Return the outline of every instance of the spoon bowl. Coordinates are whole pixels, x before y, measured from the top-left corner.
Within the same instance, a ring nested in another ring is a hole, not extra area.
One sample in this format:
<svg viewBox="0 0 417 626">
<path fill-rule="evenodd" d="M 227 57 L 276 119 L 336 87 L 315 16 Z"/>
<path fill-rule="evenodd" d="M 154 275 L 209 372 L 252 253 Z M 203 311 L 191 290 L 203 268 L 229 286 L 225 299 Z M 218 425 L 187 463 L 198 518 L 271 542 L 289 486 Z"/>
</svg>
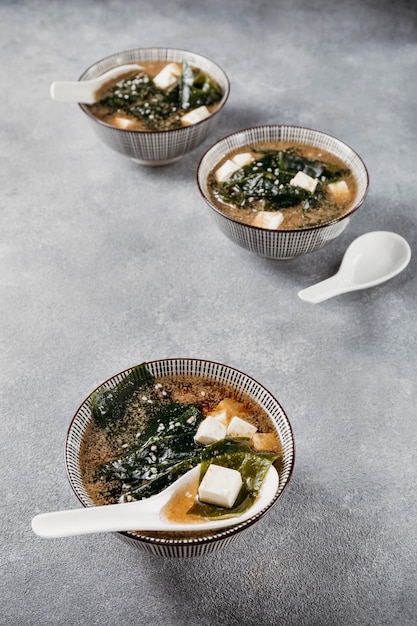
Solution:
<svg viewBox="0 0 417 626">
<path fill-rule="evenodd" d="M 51 99 L 58 101 L 88 104 L 93 104 L 99 101 L 102 88 L 110 81 L 129 74 L 143 69 L 141 65 L 137 64 L 125 64 L 109 70 L 97 77 L 89 80 L 73 81 L 60 81 L 52 83 L 50 90 Z"/>
<path fill-rule="evenodd" d="M 346 292 L 365 289 L 378 285 L 392 278 L 405 269 L 411 259 L 411 250 L 407 241 L 396 233 L 385 231 L 373 231 L 360 236 L 351 243 L 345 253 L 338 272 L 333 276 L 312 286 L 297 292 L 301 300 L 312 303 L 317 303 Z"/>
<path fill-rule="evenodd" d="M 34 517 L 32 521 L 32 530 L 39 536 L 45 538 L 54 538 L 101 532 L 130 531 L 163 531 L 167 532 L 180 531 L 209 531 L 236 525 L 245 521 L 261 512 L 271 501 L 274 497 L 278 488 L 279 481 L 278 474 L 273 465 L 268 471 L 257 497 L 249 509 L 239 515 L 232 517 L 217 518 L 213 521 L 202 518 L 202 522 L 179 523 L 172 521 L 165 516 L 164 510 L 177 492 L 197 484 L 201 465 L 197 465 L 160 493 L 147 499 L 133 502 L 60 511 L 40 514 Z"/>
</svg>

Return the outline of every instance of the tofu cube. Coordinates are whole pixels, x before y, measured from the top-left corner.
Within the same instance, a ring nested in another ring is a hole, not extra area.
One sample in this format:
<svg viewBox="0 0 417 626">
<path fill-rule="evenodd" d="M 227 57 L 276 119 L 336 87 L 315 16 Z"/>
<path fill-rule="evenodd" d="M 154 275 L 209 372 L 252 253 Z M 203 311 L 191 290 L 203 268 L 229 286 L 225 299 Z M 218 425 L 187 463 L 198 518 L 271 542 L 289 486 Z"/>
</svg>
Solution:
<svg viewBox="0 0 417 626">
<path fill-rule="evenodd" d="M 198 496 L 200 501 L 222 507 L 229 508 L 233 506 L 240 491 L 243 483 L 241 475 L 239 471 L 234 469 L 221 466 L 212 463 L 208 468 L 200 484 L 198 491 Z"/>
<path fill-rule="evenodd" d="M 275 434 L 271 432 L 267 433 L 256 433 L 252 436 L 251 443 L 252 448 L 257 452 L 277 452 L 281 451 L 281 446 L 279 441 Z"/>
<path fill-rule="evenodd" d="M 246 412 L 246 409 L 244 404 L 235 400 L 234 398 L 226 397 L 217 405 L 216 410 L 222 410 L 226 411 L 227 415 L 228 421 L 235 415 L 240 416 Z"/>
<path fill-rule="evenodd" d="M 240 168 L 240 166 L 229 159 L 218 168 L 215 173 L 215 177 L 218 182 L 223 182 L 229 178 L 232 174 Z"/>
<path fill-rule="evenodd" d="M 190 125 L 195 124 L 210 116 L 210 112 L 208 108 L 204 105 L 203 105 L 189 112 L 182 116 L 181 121 L 182 125 Z"/>
<path fill-rule="evenodd" d="M 228 159 L 225 163 L 217 169 L 215 175 L 217 182 L 223 182 L 229 178 L 233 173 L 245 165 L 251 162 L 254 158 L 251 153 L 242 153 L 235 155 L 232 159 Z"/>
<path fill-rule="evenodd" d="M 231 438 L 234 437 L 246 437 L 251 438 L 257 430 L 257 427 L 237 416 L 234 416 L 231 420 L 227 428 L 226 436 Z"/>
<path fill-rule="evenodd" d="M 239 153 L 235 155 L 232 159 L 233 162 L 240 167 L 244 167 L 243 166 L 248 164 L 254 160 L 254 156 L 249 152 L 245 153 Z"/>
<path fill-rule="evenodd" d="M 123 129 L 127 129 L 131 128 L 135 126 L 135 121 L 129 118 L 121 116 L 117 116 L 113 118 L 113 124 L 118 127 Z"/>
<path fill-rule="evenodd" d="M 349 199 L 350 193 L 347 183 L 343 180 L 337 182 L 328 184 L 328 190 L 332 193 L 333 199 L 337 202 L 344 202 Z"/>
<path fill-rule="evenodd" d="M 163 90 L 166 90 L 173 86 L 176 83 L 178 78 L 181 74 L 181 65 L 177 63 L 169 63 L 152 79 L 156 87 Z"/>
<path fill-rule="evenodd" d="M 227 426 L 228 420 L 227 411 L 223 409 L 219 409 L 216 407 L 213 411 L 209 413 L 206 418 L 207 420 L 207 417 L 210 417 L 217 420 L 225 426 Z"/>
<path fill-rule="evenodd" d="M 259 211 L 255 217 L 253 221 L 253 225 L 258 227 L 276 230 L 278 229 L 284 219 L 284 215 L 280 212 L 264 211 Z"/>
<path fill-rule="evenodd" d="M 208 445 L 215 442 L 225 438 L 226 434 L 226 425 L 214 417 L 207 416 L 200 424 L 195 435 L 195 440 L 203 445 Z"/>
<path fill-rule="evenodd" d="M 318 180 L 311 177 L 303 172 L 298 171 L 296 175 L 290 181 L 289 185 L 296 187 L 300 187 L 310 192 L 310 193 L 314 193 L 318 182 Z"/>
</svg>

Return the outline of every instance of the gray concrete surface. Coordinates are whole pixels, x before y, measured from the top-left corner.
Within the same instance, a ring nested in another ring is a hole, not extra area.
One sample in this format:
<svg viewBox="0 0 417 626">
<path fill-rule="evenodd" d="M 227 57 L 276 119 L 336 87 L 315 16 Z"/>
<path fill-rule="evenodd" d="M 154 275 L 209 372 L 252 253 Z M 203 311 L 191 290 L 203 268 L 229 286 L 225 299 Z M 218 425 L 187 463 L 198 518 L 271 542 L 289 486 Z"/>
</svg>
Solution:
<svg viewBox="0 0 417 626">
<path fill-rule="evenodd" d="M 10 625 L 153 624 L 157 626 L 274 626 L 410 626 L 417 622 L 416 579 L 416 304 L 416 130 L 417 7 L 413 2 L 303 0 L 155 1 L 3 1 L 0 5 L 1 91 L 0 246 L 1 410 L 0 623 Z M 77 506 L 65 474 L 63 451 L 68 422 L 85 396 L 104 379 L 143 360 L 179 356 L 209 358 L 237 367 L 260 381 L 279 398 L 293 425 L 297 447 L 295 474 L 279 505 L 252 531 L 224 552 L 193 560 L 168 560 L 136 552 L 113 536 L 90 536 L 50 541 L 33 536 L 29 522 L 37 512 Z M 366 203 L 340 238 L 321 251 L 291 262 L 264 260 L 232 244 L 218 232 L 197 191 L 194 174 L 201 154 L 216 138 L 243 127 L 263 123 L 296 123 L 332 133 L 356 149 L 367 163 L 372 184 Z M 151 45 L 183 47 L 213 58 L 228 72 L 232 87 L 230 99 L 216 134 L 180 162 L 163 169 L 144 169 L 101 146 L 77 107 L 49 100 L 50 82 L 75 79 L 95 60 L 119 50 Z M 378 229 L 396 231 L 407 238 L 415 255 L 405 272 L 391 281 L 368 291 L 347 294 L 316 306 L 300 302 L 296 291 L 334 273 L 348 244 L 359 234 Z"/>
</svg>

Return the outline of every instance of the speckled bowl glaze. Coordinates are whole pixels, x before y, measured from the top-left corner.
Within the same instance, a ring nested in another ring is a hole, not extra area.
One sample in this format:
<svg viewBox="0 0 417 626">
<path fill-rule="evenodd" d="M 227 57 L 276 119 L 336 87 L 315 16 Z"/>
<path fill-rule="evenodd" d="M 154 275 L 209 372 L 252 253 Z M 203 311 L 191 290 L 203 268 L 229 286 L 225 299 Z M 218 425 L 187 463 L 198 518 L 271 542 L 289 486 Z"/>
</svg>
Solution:
<svg viewBox="0 0 417 626">
<path fill-rule="evenodd" d="M 351 217 L 361 206 L 367 194 L 369 183 L 367 168 L 359 155 L 350 147 L 335 137 L 319 131 L 303 127 L 284 125 L 267 125 L 240 130 L 221 139 L 208 149 L 200 161 L 197 171 L 197 183 L 202 196 L 209 207 L 219 229 L 233 242 L 264 257 L 275 259 L 290 259 L 322 248 L 341 234 L 349 224 Z M 337 219 L 322 225 L 303 229 L 291 230 L 274 230 L 248 225 L 225 215 L 210 199 L 208 187 L 208 175 L 225 156 L 232 151 L 242 147 L 268 141 L 291 141 L 294 145 L 307 144 L 324 149 L 338 157 L 350 168 L 357 181 L 357 191 L 351 208 L 348 213 Z"/>
<path fill-rule="evenodd" d="M 157 377 L 184 375 L 207 379 L 229 385 L 239 394 L 245 394 L 256 401 L 267 413 L 275 427 L 283 446 L 283 458 L 279 486 L 271 503 L 257 515 L 242 523 L 226 529 L 215 531 L 211 534 L 199 537 L 187 538 L 183 535 L 178 538 L 149 537 L 126 532 L 113 533 L 134 548 L 160 556 L 173 557 L 191 557 L 204 555 L 228 546 L 263 517 L 276 503 L 289 481 L 294 466 L 294 440 L 291 425 L 281 405 L 268 390 L 249 376 L 231 367 L 207 360 L 180 358 L 151 361 L 147 363 L 149 372 Z M 67 473 L 71 486 L 82 505 L 86 507 L 94 506 L 84 486 L 80 466 L 80 450 L 84 434 L 92 418 L 90 399 L 91 393 L 77 410 L 71 422 L 67 435 L 65 451 L 65 458 Z M 132 367 L 110 378 L 99 387 L 112 388 L 131 372 Z"/>
<path fill-rule="evenodd" d="M 211 116 L 195 124 L 174 130 L 158 131 L 150 131 L 128 130 L 115 127 L 100 120 L 93 115 L 87 106 L 83 104 L 79 105 L 99 137 L 108 147 L 143 165 L 167 165 L 179 159 L 202 143 L 213 129 L 228 98 L 230 90 L 229 80 L 224 71 L 215 63 L 207 58 L 193 52 L 171 48 L 139 48 L 113 54 L 97 62 L 86 70 L 80 77 L 81 81 L 95 78 L 107 71 L 121 65 L 151 60 L 156 61 L 175 61 L 180 62 L 184 60 L 204 71 L 217 81 L 222 91 L 223 95 L 218 107 Z"/>
</svg>

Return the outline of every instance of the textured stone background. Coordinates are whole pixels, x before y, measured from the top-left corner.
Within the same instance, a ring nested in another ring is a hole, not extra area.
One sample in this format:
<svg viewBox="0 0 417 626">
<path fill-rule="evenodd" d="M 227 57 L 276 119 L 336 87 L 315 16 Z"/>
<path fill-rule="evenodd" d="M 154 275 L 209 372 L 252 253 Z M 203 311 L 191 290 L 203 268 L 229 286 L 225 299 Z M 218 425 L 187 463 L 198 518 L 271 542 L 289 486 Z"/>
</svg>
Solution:
<svg viewBox="0 0 417 626">
<path fill-rule="evenodd" d="M 300 302 L 296 291 L 335 273 L 347 245 L 359 234 L 373 230 L 393 230 L 403 235 L 416 251 L 416 116 L 417 10 L 414 2 L 303 0 L 118 1 L 2 1 L 0 5 L 1 94 L 0 143 L 0 333 L 1 410 L 0 623 L 8 625 L 153 624 L 157 626 L 265 625 L 312 626 L 410 626 L 417 622 L 416 547 L 416 258 L 399 277 L 371 290 L 344 295 L 316 306 Z M 226 551 L 196 560 L 168 560 L 136 552 L 113 536 L 98 535 L 50 541 L 33 536 L 29 521 L 38 512 L 77 506 L 66 477 L 63 458 L 66 430 L 76 408 L 91 390 L 110 375 L 142 361 L 170 357 L 196 357 L 216 360 L 241 369 L 263 383 L 280 400 L 293 425 L 297 448 L 295 474 L 281 501 L 262 522 Z M 214 140 L 236 129 L 264 123 L 296 123 L 332 133 L 356 149 L 367 163 L 371 181 L 368 199 L 339 239 L 320 251 L 294 261 L 276 262 L 260 258 L 230 243 L 216 228 L 197 191 L 194 175 L 199 158 Z M 161 169 L 143 169 L 100 144 L 76 105 L 53 102 L 48 95 L 51 81 L 76 79 L 88 65 L 113 52 L 141 46 L 169 46 L 190 49 L 216 60 L 229 75 L 232 93 L 216 132 L 198 149 L 174 165 Z"/>
</svg>

